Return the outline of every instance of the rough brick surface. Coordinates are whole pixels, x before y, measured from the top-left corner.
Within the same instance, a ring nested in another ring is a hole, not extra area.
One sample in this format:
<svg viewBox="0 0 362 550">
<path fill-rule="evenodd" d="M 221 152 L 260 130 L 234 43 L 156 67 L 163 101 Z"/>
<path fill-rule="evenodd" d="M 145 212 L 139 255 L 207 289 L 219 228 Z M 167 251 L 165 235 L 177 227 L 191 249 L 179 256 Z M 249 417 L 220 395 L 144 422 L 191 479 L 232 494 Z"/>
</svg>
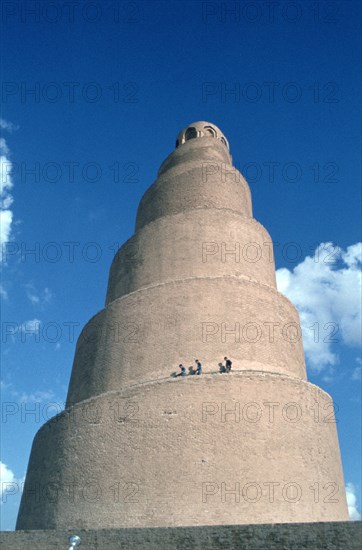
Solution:
<svg viewBox="0 0 362 550">
<path fill-rule="evenodd" d="M 264 227 L 252 218 L 246 218 L 234 211 L 202 208 L 196 212 L 192 210 L 173 215 L 164 216 L 148 224 L 125 243 L 116 255 L 111 267 L 107 296 L 107 303 L 137 289 L 159 283 L 193 277 L 225 276 L 246 277 L 264 284 L 276 287 L 272 241 Z"/>
<path fill-rule="evenodd" d="M 158 381 L 136 385 L 121 392 L 110 392 L 76 405 L 48 422 L 38 433 L 34 441 L 18 522 L 18 529 L 96 528 L 231 524 L 277 522 L 281 516 L 290 522 L 339 520 L 348 518 L 342 473 L 331 399 L 326 393 L 310 383 L 285 376 L 251 371 L 247 373 L 213 374 Z"/>
<path fill-rule="evenodd" d="M 0 534 L 1 545 L 4 550 L 67 550 L 68 535 L 76 533 L 82 539 L 80 550 L 132 550 L 262 550 L 360 550 L 362 543 L 361 522 L 332 522 L 326 523 L 226 526 L 138 529 L 121 529 L 62 531 L 28 531 L 4 532 Z"/>
<path fill-rule="evenodd" d="M 67 401 L 73 403 L 107 391 L 122 389 L 128 385 L 168 377 L 182 362 L 187 367 L 193 364 L 196 357 L 200 359 L 206 372 L 218 370 L 218 364 L 226 354 L 233 358 L 233 370 L 262 370 L 282 373 L 305 379 L 305 364 L 301 337 L 288 330 L 299 326 L 299 319 L 296 309 L 286 298 L 271 287 L 242 278 L 228 277 L 200 277 L 165 283 L 145 288 L 113 301 L 87 324 L 78 340 Z M 275 324 L 273 338 L 270 332 L 271 323 Z"/>
</svg>

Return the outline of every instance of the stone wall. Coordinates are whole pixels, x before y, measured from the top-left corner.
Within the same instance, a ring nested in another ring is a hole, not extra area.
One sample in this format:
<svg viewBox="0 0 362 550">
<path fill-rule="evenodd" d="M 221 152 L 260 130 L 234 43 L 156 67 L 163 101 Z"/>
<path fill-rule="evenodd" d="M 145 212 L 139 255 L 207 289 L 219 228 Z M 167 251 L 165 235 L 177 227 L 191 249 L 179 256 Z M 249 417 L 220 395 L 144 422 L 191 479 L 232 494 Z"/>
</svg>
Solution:
<svg viewBox="0 0 362 550">
<path fill-rule="evenodd" d="M 297 311 L 290 301 L 271 287 L 242 278 L 228 277 L 198 278 L 194 277 L 144 288 L 115 300 L 89 322 L 78 339 L 67 402 L 74 403 L 108 391 L 123 389 L 128 385 L 169 377 L 181 362 L 186 368 L 195 364 L 195 358 L 201 359 L 204 373 L 218 371 L 218 365 L 226 354 L 233 359 L 233 371 L 244 370 L 271 371 L 305 379 L 305 363 Z"/>
<path fill-rule="evenodd" d="M 69 533 L 76 534 L 81 537 L 81 543 L 80 550 L 185 550 L 324 550 L 359 550 L 362 546 L 362 537 L 361 522 L 331 522 L 327 523 L 282 524 L 266 525 L 223 526 L 140 529 L 119 529 L 60 531 L 28 531 L 4 532 L 0 534 L 0 541 L 4 550 L 68 550 L 67 542 Z"/>
<path fill-rule="evenodd" d="M 172 527 L 187 525 L 222 525 L 277 522 L 282 518 L 286 522 L 337 521 L 348 519 L 344 485 L 331 397 L 314 385 L 288 376 L 250 371 L 243 373 L 196 375 L 141 384 L 120 392 L 109 392 L 75 405 L 49 421 L 39 430 L 34 441 L 17 524 L 17 529 Z"/>
<path fill-rule="evenodd" d="M 161 217 L 148 224 L 125 243 L 116 255 L 111 267 L 107 295 L 107 304 L 128 293 L 155 284 L 192 277 L 244 276 L 276 288 L 273 246 L 270 236 L 264 227 L 253 218 L 245 218 L 240 213 L 229 210 L 205 209 Z"/>
</svg>

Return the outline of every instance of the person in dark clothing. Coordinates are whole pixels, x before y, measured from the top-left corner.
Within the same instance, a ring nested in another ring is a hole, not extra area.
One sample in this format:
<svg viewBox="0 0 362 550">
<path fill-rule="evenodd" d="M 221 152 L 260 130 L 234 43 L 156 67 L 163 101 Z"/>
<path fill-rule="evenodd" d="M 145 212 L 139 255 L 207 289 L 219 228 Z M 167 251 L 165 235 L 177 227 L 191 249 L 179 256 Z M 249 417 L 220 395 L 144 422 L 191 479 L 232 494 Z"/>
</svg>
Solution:
<svg viewBox="0 0 362 550">
<path fill-rule="evenodd" d="M 197 368 L 196 369 L 196 373 L 197 375 L 201 375 L 202 373 L 202 367 L 201 362 L 197 359 L 195 360 Z"/>
<path fill-rule="evenodd" d="M 180 363 L 179 367 L 181 370 L 180 374 L 178 375 L 181 376 L 186 376 L 186 368 L 181 364 Z"/>
<path fill-rule="evenodd" d="M 229 373 L 231 370 L 232 365 L 232 361 L 226 357 L 224 357 L 225 363 L 226 361 L 225 366 L 225 372 Z"/>
</svg>

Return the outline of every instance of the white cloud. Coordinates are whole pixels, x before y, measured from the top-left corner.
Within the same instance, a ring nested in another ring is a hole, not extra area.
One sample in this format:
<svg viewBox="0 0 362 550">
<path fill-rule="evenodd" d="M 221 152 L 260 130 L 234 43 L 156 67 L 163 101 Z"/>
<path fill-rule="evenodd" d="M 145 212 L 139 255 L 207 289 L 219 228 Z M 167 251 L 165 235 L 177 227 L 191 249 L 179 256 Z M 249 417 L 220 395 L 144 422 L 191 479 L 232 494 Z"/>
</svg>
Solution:
<svg viewBox="0 0 362 550">
<path fill-rule="evenodd" d="M 9 151 L 6 142 L 4 138 L 0 138 L 0 186 L 1 202 L 2 206 L 8 195 L 13 186 L 13 182 L 11 174 L 13 166 L 11 161 L 8 159 Z"/>
<path fill-rule="evenodd" d="M 0 462 L 0 469 L 1 489 L 2 492 L 3 488 L 3 483 L 8 483 L 15 482 L 15 476 L 11 469 L 10 469 L 2 462 Z"/>
<path fill-rule="evenodd" d="M 2 284 L 0 284 L 0 295 L 1 299 L 6 300 L 8 299 L 8 294 L 6 290 Z"/>
<path fill-rule="evenodd" d="M 35 305 L 39 305 L 43 306 L 51 301 L 53 295 L 49 288 L 46 287 L 42 292 L 38 292 L 35 287 L 34 285 L 30 283 L 26 285 L 26 291 L 27 297 L 32 304 Z"/>
<path fill-rule="evenodd" d="M 361 344 L 362 323 L 361 318 L 361 281 L 362 243 L 355 244 L 344 250 L 329 243 L 322 243 L 316 250 L 313 257 L 308 256 L 291 271 L 285 268 L 278 269 L 276 273 L 278 290 L 287 296 L 298 309 L 302 326 L 304 350 L 310 366 L 317 371 L 338 364 L 338 356 L 332 349 L 333 340 L 352 346 Z"/>
<path fill-rule="evenodd" d="M 34 318 L 34 319 L 23 322 L 20 326 L 20 331 L 26 333 L 35 333 L 35 334 L 39 333 L 41 321 L 38 319 Z"/>
<path fill-rule="evenodd" d="M 357 509 L 356 502 L 357 502 L 354 485 L 351 483 L 347 483 L 346 486 L 346 494 L 347 502 L 348 506 L 349 516 L 351 520 L 359 520 L 361 519 L 361 515 L 359 511 Z"/>
<path fill-rule="evenodd" d="M 8 393 L 18 403 L 43 403 L 57 405 L 57 413 L 64 409 L 65 403 L 61 399 L 57 398 L 52 389 L 38 390 L 33 391 L 29 392 L 16 390 L 11 382 L 9 384 L 1 379 L 0 384 L 1 390 Z"/>
<path fill-rule="evenodd" d="M 9 210 L 0 210 L 0 243 L 4 243 L 8 241 L 9 241 L 10 237 L 11 230 L 11 226 L 13 219 L 13 212 Z"/>
<path fill-rule="evenodd" d="M 35 294 L 28 291 L 27 292 L 27 297 L 29 300 L 33 305 L 38 304 L 40 300 L 39 296 Z"/>
<path fill-rule="evenodd" d="M 6 503 L 10 496 L 16 494 L 20 494 L 23 489 L 23 484 L 25 480 L 25 476 L 21 479 L 16 478 L 12 470 L 4 463 L 0 461 L 0 488 L 1 504 Z M 10 486 L 9 484 L 15 484 Z"/>
<path fill-rule="evenodd" d="M 4 463 L 0 461 L 0 484 L 1 504 L 7 501 L 7 492 L 9 491 L 8 495 L 12 493 L 11 489 L 16 491 L 20 488 L 21 484 L 21 480 L 17 480 L 14 474 L 10 468 Z M 17 484 L 15 485 L 8 485 L 10 484 Z"/>
<path fill-rule="evenodd" d="M 0 118 L 0 128 L 8 131 L 11 132 L 18 129 L 19 127 L 16 125 L 2 118 Z"/>
<path fill-rule="evenodd" d="M 46 403 L 50 401 L 54 401 L 55 395 L 52 390 L 47 390 L 45 391 L 35 391 L 34 393 L 30 393 L 23 392 L 21 393 L 13 391 L 12 395 L 17 398 L 20 403 L 25 403 L 44 402 Z"/>
<path fill-rule="evenodd" d="M 0 138 L 0 243 L 9 241 L 11 234 L 11 228 L 13 220 L 13 213 L 10 208 L 13 202 L 13 198 L 11 194 L 11 191 L 13 187 L 13 183 L 11 175 L 13 167 L 11 160 L 9 158 L 9 149 L 6 141 L 4 138 Z M 17 128 L 10 122 L 0 119 L 0 128 L 6 130 L 11 131 Z"/>
<path fill-rule="evenodd" d="M 362 379 L 362 366 L 358 366 L 354 368 L 352 375 L 352 380 L 354 380 L 358 381 Z"/>
<path fill-rule="evenodd" d="M 43 301 L 48 302 L 50 302 L 52 298 L 52 293 L 49 288 L 46 287 L 43 292 Z"/>
<path fill-rule="evenodd" d="M 4 138 L 0 138 L 0 153 L 4 155 L 6 155 L 10 152 L 6 142 Z"/>
</svg>

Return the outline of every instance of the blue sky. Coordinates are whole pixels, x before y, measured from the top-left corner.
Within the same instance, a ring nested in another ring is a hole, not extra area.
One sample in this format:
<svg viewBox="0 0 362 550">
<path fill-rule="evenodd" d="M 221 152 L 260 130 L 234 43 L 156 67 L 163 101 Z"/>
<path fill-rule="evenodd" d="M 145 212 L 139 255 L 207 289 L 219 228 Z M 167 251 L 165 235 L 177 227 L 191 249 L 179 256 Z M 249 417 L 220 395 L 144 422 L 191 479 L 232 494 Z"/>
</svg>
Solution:
<svg viewBox="0 0 362 550">
<path fill-rule="evenodd" d="M 65 1 L 35 2 L 9 2 L 2 4 L 1 125 L 1 152 L 6 177 L 3 181 L 2 238 L 12 244 L 5 245 L 2 270 L 2 376 L 3 400 L 11 405 L 13 414 L 3 417 L 2 454 L 4 480 L 23 480 L 34 434 L 51 413 L 48 403 L 64 404 L 77 336 L 87 320 L 103 307 L 110 264 L 115 250 L 133 233 L 137 205 L 143 193 L 154 180 L 160 164 L 173 149 L 178 131 L 194 120 L 208 120 L 219 126 L 228 138 L 235 164 L 247 178 L 252 192 L 255 217 L 266 227 L 274 240 L 279 289 L 288 295 L 299 309 L 303 326 L 309 379 L 330 393 L 338 406 L 338 431 L 352 517 L 361 509 L 361 385 L 360 324 L 361 212 L 360 153 L 360 3 L 356 1 L 280 2 L 268 6 L 263 2 L 142 1 L 128 2 L 75 2 L 72 11 Z M 13 529 L 20 497 L 17 493 L 2 504 L 3 529 Z M 25 336 L 24 328 L 50 327 L 46 336 Z M 337 343 L 326 342 L 327 322 L 338 328 Z M 23 416 L 27 409 L 37 407 L 41 417 Z M 318 322 L 319 338 L 308 328 Z M 13 337 L 3 332 L 14 327 Z M 70 324 L 74 326 L 74 339 L 70 337 Z"/>
</svg>

